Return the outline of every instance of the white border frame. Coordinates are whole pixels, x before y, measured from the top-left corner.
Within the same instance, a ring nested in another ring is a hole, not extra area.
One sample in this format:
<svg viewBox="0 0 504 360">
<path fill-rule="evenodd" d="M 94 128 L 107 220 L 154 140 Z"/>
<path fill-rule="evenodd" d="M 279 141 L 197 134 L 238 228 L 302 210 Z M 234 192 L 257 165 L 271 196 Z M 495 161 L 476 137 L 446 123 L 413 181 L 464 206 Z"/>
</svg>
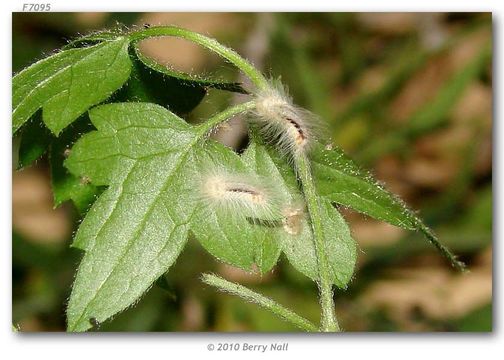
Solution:
<svg viewBox="0 0 504 360">
<path fill-rule="evenodd" d="M 502 165 L 502 128 L 499 124 L 500 114 L 502 73 L 498 67 L 502 58 L 502 52 L 500 18 L 503 14 L 504 0 L 477 1 L 459 0 L 455 2 L 426 0 L 407 6 L 403 1 L 381 0 L 334 2 L 319 0 L 304 1 L 287 7 L 269 0 L 258 0 L 245 4 L 235 1 L 199 1 L 172 3 L 153 0 L 143 0 L 130 5 L 123 2 L 96 0 L 75 1 L 61 0 L 32 1 L 6 0 L 1 2 L 2 45 L 0 69 L 2 69 L 1 96 L 2 125 L 0 158 L 1 178 L 1 227 L 2 231 L 0 257 L 2 278 L 0 292 L 0 352 L 3 359 L 100 359 L 104 358 L 135 359 L 154 356 L 162 359 L 188 355 L 223 358 L 240 356 L 246 358 L 253 357 L 284 358 L 316 356 L 343 359 L 422 359 L 431 356 L 435 359 L 481 359 L 496 358 L 495 354 L 503 354 L 501 295 L 502 247 L 499 243 L 502 238 L 499 206 L 502 202 L 502 193 L 499 188 Z M 494 332 L 490 334 L 405 334 L 401 333 L 381 334 L 321 334 L 311 335 L 277 334 L 186 334 L 182 333 L 108 334 L 25 334 L 13 333 L 11 329 L 11 172 L 11 75 L 12 11 L 22 11 L 22 3 L 52 3 L 52 12 L 79 11 L 295 11 L 305 12 L 316 11 L 492 11 L 494 23 L 494 166 L 496 185 L 494 192 L 494 301 Z M 276 341 L 290 343 L 288 352 L 241 353 L 208 351 L 206 346 L 210 343 L 229 342 L 268 344 Z"/>
</svg>

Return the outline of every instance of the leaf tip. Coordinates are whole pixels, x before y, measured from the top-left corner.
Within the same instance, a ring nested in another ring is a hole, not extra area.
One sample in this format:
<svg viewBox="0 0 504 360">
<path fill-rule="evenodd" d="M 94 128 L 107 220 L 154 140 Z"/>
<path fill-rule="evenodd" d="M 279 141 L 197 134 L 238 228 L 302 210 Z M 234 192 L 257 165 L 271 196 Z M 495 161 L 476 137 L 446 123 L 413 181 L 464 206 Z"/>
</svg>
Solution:
<svg viewBox="0 0 504 360">
<path fill-rule="evenodd" d="M 454 268 L 463 273 L 467 273 L 469 271 L 465 263 L 457 259 L 457 256 L 450 251 L 447 247 L 442 244 L 432 230 L 420 221 L 419 220 L 417 225 L 419 229 L 424 235 L 450 263 Z"/>
</svg>

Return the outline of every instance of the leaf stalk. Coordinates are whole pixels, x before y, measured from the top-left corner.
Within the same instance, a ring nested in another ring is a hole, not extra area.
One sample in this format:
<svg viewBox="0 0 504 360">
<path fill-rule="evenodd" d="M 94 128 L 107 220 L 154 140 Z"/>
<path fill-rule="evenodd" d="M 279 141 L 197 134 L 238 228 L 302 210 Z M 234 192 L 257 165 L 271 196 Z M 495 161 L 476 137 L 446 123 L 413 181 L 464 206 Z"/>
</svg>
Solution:
<svg viewBox="0 0 504 360">
<path fill-rule="evenodd" d="M 320 213 L 320 207 L 316 193 L 316 191 L 307 156 L 304 153 L 295 158 L 296 165 L 299 175 L 308 209 L 314 236 L 314 242 L 319 271 L 319 279 L 318 283 L 322 310 L 321 319 L 321 330 L 327 332 L 339 332 L 340 328 L 334 310 L 334 306 L 332 286 L 332 282 L 330 277 L 329 266 L 325 251 L 325 242 Z"/>
<path fill-rule="evenodd" d="M 300 316 L 269 298 L 259 294 L 241 285 L 226 280 L 214 274 L 202 274 L 202 281 L 207 284 L 218 288 L 220 291 L 229 293 L 238 296 L 247 301 L 255 303 L 282 318 L 301 329 L 310 332 L 314 332 L 318 331 L 318 328 L 308 320 Z"/>
<path fill-rule="evenodd" d="M 203 123 L 199 125 L 200 136 L 208 135 L 210 133 L 217 127 L 221 124 L 229 120 L 233 117 L 241 113 L 247 112 L 255 107 L 255 101 L 250 101 L 243 103 L 230 107 L 223 111 L 216 114 Z"/>
<path fill-rule="evenodd" d="M 236 52 L 213 39 L 189 30 L 173 26 L 157 26 L 135 31 L 129 34 L 130 41 L 139 41 L 154 37 L 172 36 L 185 39 L 200 45 L 219 55 L 241 70 L 253 83 L 258 89 L 265 89 L 268 85 L 267 79 L 247 60 L 242 57 Z"/>
</svg>

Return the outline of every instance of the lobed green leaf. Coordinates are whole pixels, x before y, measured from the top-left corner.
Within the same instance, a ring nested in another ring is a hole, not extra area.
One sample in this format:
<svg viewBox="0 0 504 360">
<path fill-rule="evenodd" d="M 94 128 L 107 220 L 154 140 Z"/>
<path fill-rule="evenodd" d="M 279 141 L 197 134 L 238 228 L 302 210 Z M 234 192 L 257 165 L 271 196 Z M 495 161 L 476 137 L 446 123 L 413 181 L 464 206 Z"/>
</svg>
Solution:
<svg viewBox="0 0 504 360">
<path fill-rule="evenodd" d="M 59 152 L 69 148 L 74 139 L 69 140 L 68 135 L 58 141 L 52 133 L 57 135 L 88 109 L 112 96 L 113 101 L 135 101 L 157 103 L 178 114 L 188 113 L 196 107 L 206 94 L 208 88 L 214 88 L 245 93 L 239 84 L 222 82 L 193 77 L 167 68 L 144 56 L 138 48 L 138 41 L 131 42 L 124 30 L 118 29 L 111 31 L 96 32 L 76 39 L 63 48 L 61 52 L 36 63 L 15 76 L 13 80 L 13 132 L 20 130 L 19 167 L 26 167 L 46 153 L 52 142 L 50 160 L 52 169 L 53 189 L 56 207 L 66 200 L 72 200 L 81 212 L 86 210 L 97 192 L 95 188 L 84 181 L 67 173 L 62 164 L 63 158 Z M 78 136 L 90 129 L 73 133 Z"/>
<path fill-rule="evenodd" d="M 65 165 L 77 176 L 86 176 L 95 184 L 109 186 L 92 207 L 81 225 L 74 241 L 75 246 L 86 250 L 78 271 L 68 306 L 68 330 L 73 331 L 85 331 L 91 327 L 90 318 L 101 322 L 135 302 L 161 274 L 165 273 L 177 258 L 187 239 L 189 221 L 193 211 L 192 188 L 186 183 L 186 178 L 194 175 L 195 169 L 187 164 L 192 160 L 192 149 L 197 139 L 197 133 L 180 118 L 157 105 L 128 103 L 104 105 L 90 111 L 91 120 L 98 130 L 86 135 L 76 143 Z"/>
</svg>

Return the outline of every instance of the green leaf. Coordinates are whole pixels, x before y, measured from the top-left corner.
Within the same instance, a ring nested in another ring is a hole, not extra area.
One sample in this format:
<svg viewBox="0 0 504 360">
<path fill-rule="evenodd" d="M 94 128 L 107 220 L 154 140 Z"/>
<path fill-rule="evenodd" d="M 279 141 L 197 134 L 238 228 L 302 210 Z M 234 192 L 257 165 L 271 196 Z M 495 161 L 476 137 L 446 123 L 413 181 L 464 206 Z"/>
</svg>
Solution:
<svg viewBox="0 0 504 360">
<path fill-rule="evenodd" d="M 102 102 L 123 85 L 130 75 L 131 63 L 127 52 L 129 40 L 123 36 L 112 41 L 108 41 L 89 47 L 66 50 L 49 57 L 32 65 L 18 74 L 13 79 L 13 130 L 14 134 L 38 109 L 43 108 L 43 121 L 50 130 L 56 135 L 92 106 Z"/>
<path fill-rule="evenodd" d="M 360 169 L 351 159 L 346 156 L 342 150 L 336 147 L 329 150 L 315 142 L 312 154 L 312 167 L 317 189 L 320 195 L 334 202 L 351 208 L 372 217 L 409 230 L 416 230 L 416 218 L 403 202 L 386 190 L 372 178 L 370 174 Z"/>
<path fill-rule="evenodd" d="M 78 231 L 73 245 L 87 251 L 79 267 L 67 310 L 69 331 L 84 331 L 92 327 L 88 319 L 95 318 L 99 323 L 129 306 L 140 297 L 161 274 L 165 273 L 177 258 L 186 242 L 189 220 L 192 213 L 192 202 L 189 198 L 192 190 L 185 181 L 194 169 L 187 164 L 193 156 L 192 149 L 197 139 L 197 133 L 181 119 L 161 107 L 154 104 L 106 104 L 90 111 L 90 119 L 98 130 L 87 134 L 76 143 L 65 165 L 77 176 L 86 176 L 96 185 L 110 185 L 92 206 Z"/>
<path fill-rule="evenodd" d="M 260 175 L 267 177 L 271 182 L 276 184 L 280 192 L 279 195 L 285 205 L 284 216 L 293 211 L 298 212 L 288 220 L 284 219 L 282 224 L 275 229 L 272 236 L 279 242 L 290 263 L 299 271 L 313 280 L 318 280 L 318 268 L 312 229 L 309 221 L 307 212 L 301 200 L 302 198 L 297 185 L 296 177 L 291 167 L 273 150 L 253 140 L 243 155 L 244 161 Z M 343 218 L 330 202 L 324 199 L 320 198 L 322 222 L 324 231 L 327 258 L 331 271 L 331 281 L 340 288 L 346 288 L 353 274 L 357 256 L 356 243 L 352 238 L 348 226 Z"/>
<path fill-rule="evenodd" d="M 464 270 L 464 264 L 458 261 L 452 253 L 442 245 L 434 234 L 399 198 L 387 191 L 384 187 L 374 180 L 370 174 L 362 170 L 338 148 L 327 149 L 319 143 L 315 143 L 312 153 L 312 167 L 318 193 L 329 201 L 346 206 L 372 217 L 409 230 L 421 231 L 425 236 L 452 264 L 460 270 Z"/>
<path fill-rule="evenodd" d="M 215 257 L 234 266 L 250 271 L 254 270 L 255 265 L 262 274 L 269 271 L 277 262 L 281 250 L 278 241 L 271 236 L 271 227 L 255 219 L 249 219 L 242 213 L 234 213 L 218 208 L 210 208 L 203 203 L 196 211 L 191 223 L 191 229 L 204 248 Z M 254 173 L 247 169 L 237 154 L 217 143 L 212 142 L 207 145 L 213 148 L 209 153 L 211 157 L 201 157 L 201 168 L 214 169 L 221 169 L 225 167 L 227 171 L 247 177 L 255 177 Z M 268 181 L 269 179 L 263 177 L 260 181 Z"/>
<path fill-rule="evenodd" d="M 97 32 L 76 39 L 63 48 L 63 51 L 33 65 L 13 78 L 13 128 L 15 132 L 22 127 L 22 134 L 19 144 L 19 167 L 28 166 L 46 152 L 50 143 L 56 141 L 50 131 L 43 125 L 43 121 L 56 135 L 91 106 L 106 99 L 128 79 L 127 86 L 123 86 L 112 98 L 116 101 L 141 101 L 157 103 L 181 114 L 191 111 L 205 96 L 208 88 L 213 88 L 246 93 L 239 84 L 200 79 L 171 70 L 142 55 L 137 46 L 137 40 L 132 43 L 123 30 Z M 87 184 L 85 180 L 70 175 L 61 165 L 61 154 L 54 154 L 72 145 L 59 140 L 50 155 L 53 174 L 53 190 L 56 206 L 67 200 L 72 200 L 82 214 L 87 209 L 97 192 L 96 188 Z M 88 86 L 99 86 L 92 89 Z"/>
<path fill-rule="evenodd" d="M 57 207 L 67 201 L 71 200 L 81 215 L 85 214 L 91 205 L 95 200 L 100 191 L 98 188 L 91 184 L 84 178 L 80 178 L 68 173 L 67 169 L 63 165 L 64 157 L 62 156 L 66 147 L 53 144 L 50 151 L 51 179 L 51 183 L 54 200 L 54 206 Z"/>
<path fill-rule="evenodd" d="M 96 186 L 104 185 L 108 187 L 89 210 L 76 235 L 73 246 L 84 249 L 85 254 L 79 267 L 67 310 L 69 331 L 85 331 L 91 327 L 90 319 L 102 322 L 135 302 L 175 261 L 185 244 L 188 236 L 189 226 L 199 197 L 191 180 L 199 178 L 202 164 L 209 158 L 215 159 L 230 157 L 222 153 L 232 151 L 204 140 L 209 128 L 191 126 L 169 111 L 157 105 L 144 103 L 120 103 L 104 105 L 91 109 L 89 116 L 97 131 L 86 134 L 74 146 L 65 164 L 75 176 L 85 176 Z M 223 113 L 225 117 L 232 115 L 230 111 Z"/>
</svg>

